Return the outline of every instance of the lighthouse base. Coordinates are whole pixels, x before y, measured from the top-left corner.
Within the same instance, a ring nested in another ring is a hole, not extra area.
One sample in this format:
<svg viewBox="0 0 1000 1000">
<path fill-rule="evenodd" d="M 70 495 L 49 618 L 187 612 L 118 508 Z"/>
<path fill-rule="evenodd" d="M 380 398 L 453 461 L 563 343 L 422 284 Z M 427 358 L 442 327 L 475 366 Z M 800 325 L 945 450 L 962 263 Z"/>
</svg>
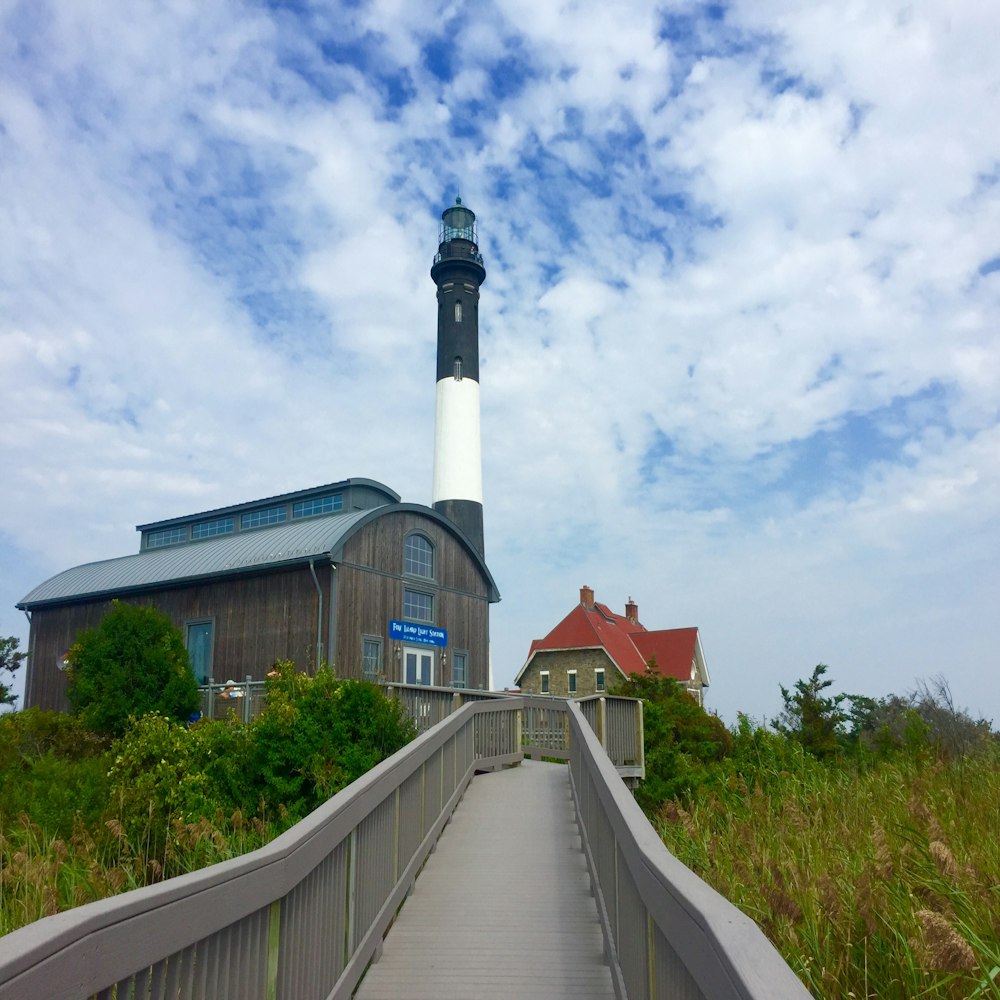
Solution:
<svg viewBox="0 0 1000 1000">
<path fill-rule="evenodd" d="M 454 523 L 471 541 L 480 555 L 484 557 L 483 504 L 478 502 L 470 500 L 441 500 L 433 503 L 433 508 Z"/>
</svg>

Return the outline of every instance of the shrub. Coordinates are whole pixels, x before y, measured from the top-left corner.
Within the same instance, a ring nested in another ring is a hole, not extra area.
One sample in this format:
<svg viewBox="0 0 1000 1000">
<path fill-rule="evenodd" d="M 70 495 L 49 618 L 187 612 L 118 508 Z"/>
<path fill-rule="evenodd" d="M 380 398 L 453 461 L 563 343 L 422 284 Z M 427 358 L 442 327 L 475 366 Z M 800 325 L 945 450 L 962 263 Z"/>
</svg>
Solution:
<svg viewBox="0 0 1000 1000">
<path fill-rule="evenodd" d="M 199 707 L 199 695 L 181 633 L 166 616 L 151 607 L 130 605 L 116 601 L 98 627 L 80 632 L 70 651 L 67 695 L 74 711 L 88 728 L 96 732 L 119 736 L 123 734 L 131 718 L 155 711 L 175 720 L 187 720 Z"/>
<path fill-rule="evenodd" d="M 636 789 L 635 798 L 645 810 L 654 810 L 667 800 L 687 797 L 710 776 L 709 764 L 725 757 L 731 749 L 732 738 L 721 720 L 707 713 L 676 680 L 655 674 L 655 663 L 651 663 L 651 671 L 645 675 L 633 674 L 628 681 L 616 687 L 613 694 L 643 699 L 644 745 L 646 776 Z"/>
<path fill-rule="evenodd" d="M 254 772 L 259 795 L 271 809 L 283 804 L 292 817 L 301 817 L 407 743 L 417 732 L 399 704 L 385 697 L 375 685 L 361 681 L 337 679 L 331 669 L 322 669 L 314 676 L 296 672 L 291 662 L 278 662 L 267 681 L 264 712 L 253 722 Z"/>
<path fill-rule="evenodd" d="M 244 774 L 249 754 L 247 727 L 239 723 L 205 722 L 189 728 L 157 713 L 149 713 L 136 721 L 114 745 L 111 772 L 111 807 L 133 851 L 161 861 L 170 875 L 168 843 L 173 824 L 189 824 L 204 818 L 211 820 L 228 817 L 248 804 L 242 792 L 247 786 L 246 779 L 237 776 Z"/>
<path fill-rule="evenodd" d="M 32 709 L 0 716 L 0 831 L 4 831 L 24 812 L 50 836 L 69 837 L 79 816 L 86 822 L 97 822 L 107 801 L 109 784 L 107 777 L 107 741 L 84 729 L 78 719 L 64 714 Z"/>
</svg>

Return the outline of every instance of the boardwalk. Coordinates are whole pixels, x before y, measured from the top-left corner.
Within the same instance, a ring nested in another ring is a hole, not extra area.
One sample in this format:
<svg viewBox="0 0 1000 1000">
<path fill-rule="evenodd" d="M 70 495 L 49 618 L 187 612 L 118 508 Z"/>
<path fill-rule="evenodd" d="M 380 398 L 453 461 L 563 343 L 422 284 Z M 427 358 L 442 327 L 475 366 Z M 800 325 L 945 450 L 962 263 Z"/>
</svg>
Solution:
<svg viewBox="0 0 1000 1000">
<path fill-rule="evenodd" d="M 613 998 L 610 972 L 603 955 L 603 941 L 571 800 L 566 766 L 525 761 L 519 767 L 477 777 L 471 784 L 386 939 L 382 959 L 370 968 L 356 995 L 359 1000 L 445 1000 L 453 998 Z"/>
</svg>

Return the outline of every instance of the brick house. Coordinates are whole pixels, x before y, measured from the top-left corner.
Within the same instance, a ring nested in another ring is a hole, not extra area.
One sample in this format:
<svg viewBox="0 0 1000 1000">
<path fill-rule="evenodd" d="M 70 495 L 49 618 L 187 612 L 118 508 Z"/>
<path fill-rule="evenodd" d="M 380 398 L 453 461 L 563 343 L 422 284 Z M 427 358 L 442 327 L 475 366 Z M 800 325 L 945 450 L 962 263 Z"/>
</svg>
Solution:
<svg viewBox="0 0 1000 1000">
<path fill-rule="evenodd" d="M 711 683 L 697 627 L 649 631 L 638 621 L 638 606 L 629 598 L 624 615 L 615 614 L 605 605 L 595 602 L 593 588 L 581 586 L 579 603 L 544 638 L 533 640 L 525 663 L 515 679 L 515 685 L 526 692 L 568 697 L 584 696 L 602 692 L 633 673 L 645 673 L 651 664 L 657 674 L 673 677 L 686 687 L 699 704 L 703 704 L 703 690 Z"/>
</svg>

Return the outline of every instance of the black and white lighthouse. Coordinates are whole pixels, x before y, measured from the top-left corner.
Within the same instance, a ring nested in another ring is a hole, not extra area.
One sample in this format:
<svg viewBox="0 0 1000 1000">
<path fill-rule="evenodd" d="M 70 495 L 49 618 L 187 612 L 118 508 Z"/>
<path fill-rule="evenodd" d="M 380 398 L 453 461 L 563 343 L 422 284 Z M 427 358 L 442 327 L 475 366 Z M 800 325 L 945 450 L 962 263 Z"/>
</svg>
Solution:
<svg viewBox="0 0 1000 1000">
<path fill-rule="evenodd" d="M 484 553 L 482 470 L 480 434 L 478 314 L 479 288 L 487 274 L 479 251 L 474 213 L 456 197 L 456 203 L 443 212 L 439 246 L 430 273 L 437 287 L 438 312 L 435 443 L 432 499 L 433 507 L 457 525 L 474 543 L 480 554 Z"/>
</svg>

